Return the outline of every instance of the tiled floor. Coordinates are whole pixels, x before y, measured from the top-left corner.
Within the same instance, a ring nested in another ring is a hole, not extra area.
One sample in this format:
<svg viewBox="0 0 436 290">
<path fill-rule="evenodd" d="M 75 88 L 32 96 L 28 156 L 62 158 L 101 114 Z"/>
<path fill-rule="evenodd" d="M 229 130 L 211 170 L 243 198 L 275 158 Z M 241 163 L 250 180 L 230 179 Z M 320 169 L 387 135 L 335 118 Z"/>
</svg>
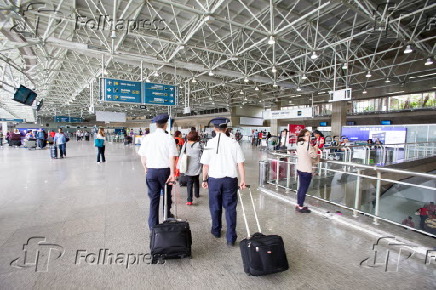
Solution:
<svg viewBox="0 0 436 290">
<path fill-rule="evenodd" d="M 397 264 L 398 255 L 392 249 L 387 272 L 384 266 L 362 261 L 369 257 L 374 257 L 373 245 L 376 241 L 376 237 L 346 226 L 334 219 L 329 219 L 315 213 L 307 215 L 296 214 L 289 203 L 262 193 L 253 185 L 253 193 L 263 232 L 267 234 L 279 234 L 283 236 L 290 265 L 290 271 L 263 277 L 249 277 L 243 272 L 242 263 L 238 247 L 227 249 L 224 238 L 216 239 L 209 234 L 210 226 L 207 192 L 203 191 L 192 207 L 185 206 L 186 188 L 181 188 L 181 196 L 176 201 L 178 205 L 178 217 L 189 220 L 193 233 L 193 259 L 172 260 L 163 265 L 147 265 L 147 259 L 138 260 L 138 256 L 149 251 L 149 232 L 146 223 L 148 212 L 148 198 L 146 194 L 144 173 L 134 147 L 117 144 L 107 144 L 107 163 L 96 164 L 95 150 L 91 142 L 78 142 L 72 141 L 67 144 L 67 159 L 50 160 L 48 150 L 34 150 L 6 148 L 0 150 L 0 289 L 45 289 L 49 288 L 66 289 L 74 288 L 103 289 L 113 288 L 136 289 L 396 289 L 436 289 L 436 266 L 434 260 L 425 266 L 425 256 L 417 253 L 408 259 L 403 255 Z M 257 162 L 266 154 L 244 144 L 248 182 L 256 186 L 258 173 Z M 119 254 L 112 265 L 98 261 L 97 254 L 105 249 L 112 254 Z M 238 227 L 239 239 L 245 238 L 246 234 L 240 206 L 238 206 Z M 244 200 L 253 231 L 255 227 L 253 212 L 250 208 L 248 192 L 244 192 Z M 25 264 L 23 246 L 31 237 L 43 237 L 30 240 L 27 248 L 28 258 Z M 36 249 L 39 249 L 38 272 L 35 266 Z M 127 268 L 125 262 L 128 255 L 131 262 L 136 259 L 135 263 Z M 414 240 L 420 242 L 421 236 L 416 235 Z M 379 249 L 379 257 L 387 253 Z M 421 237 L 428 246 L 428 238 Z"/>
</svg>

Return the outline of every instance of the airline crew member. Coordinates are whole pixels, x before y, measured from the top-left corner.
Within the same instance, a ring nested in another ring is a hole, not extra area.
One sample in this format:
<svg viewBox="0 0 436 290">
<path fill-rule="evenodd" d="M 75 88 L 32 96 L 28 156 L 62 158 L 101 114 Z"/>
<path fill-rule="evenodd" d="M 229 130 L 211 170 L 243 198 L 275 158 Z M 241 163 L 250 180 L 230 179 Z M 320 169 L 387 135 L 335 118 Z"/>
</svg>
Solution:
<svg viewBox="0 0 436 290">
<path fill-rule="evenodd" d="M 159 223 L 159 214 L 160 192 L 163 190 L 166 183 L 171 181 L 175 181 L 174 173 L 175 171 L 175 156 L 178 156 L 177 151 L 173 137 L 165 132 L 168 124 L 169 114 L 161 114 L 152 119 L 152 122 L 156 123 L 157 128 L 155 132 L 147 135 L 143 138 L 141 146 L 138 153 L 141 157 L 141 161 L 146 173 L 146 182 L 148 191 L 148 195 L 150 199 L 150 210 L 148 222 L 150 229 Z M 171 191 L 172 187 L 168 185 L 167 214 L 168 217 L 175 217 L 170 213 L 171 203 Z"/>
<path fill-rule="evenodd" d="M 233 246 L 237 238 L 236 228 L 237 214 L 236 210 L 238 199 L 237 190 L 238 192 L 238 172 L 240 177 L 239 185 L 241 189 L 246 188 L 245 183 L 244 156 L 240 146 L 237 141 L 226 136 L 226 130 L 229 119 L 220 117 L 209 121 L 214 124 L 216 136 L 208 142 L 200 161 L 203 165 L 203 179 L 202 188 L 209 188 L 209 204 L 212 220 L 212 225 L 211 234 L 218 238 L 221 237 L 222 217 L 222 208 L 226 208 L 227 234 L 227 246 Z"/>
</svg>

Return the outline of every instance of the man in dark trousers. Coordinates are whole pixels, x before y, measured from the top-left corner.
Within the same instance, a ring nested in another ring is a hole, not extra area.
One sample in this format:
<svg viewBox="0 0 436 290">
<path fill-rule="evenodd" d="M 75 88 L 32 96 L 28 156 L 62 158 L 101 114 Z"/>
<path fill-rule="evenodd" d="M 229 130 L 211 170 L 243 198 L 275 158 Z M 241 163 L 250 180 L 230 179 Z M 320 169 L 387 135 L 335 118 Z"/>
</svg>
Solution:
<svg viewBox="0 0 436 290">
<path fill-rule="evenodd" d="M 160 192 L 164 189 L 166 182 L 175 181 L 175 156 L 178 156 L 177 151 L 173 137 L 164 131 L 167 129 L 169 116 L 168 114 L 161 114 L 152 119 L 152 122 L 156 123 L 157 128 L 155 132 L 147 135 L 143 138 L 138 154 L 141 156 L 141 161 L 146 173 L 146 182 L 148 191 L 148 195 L 150 199 L 150 210 L 148 222 L 150 230 L 159 223 L 159 214 Z M 171 214 L 170 210 L 172 202 L 171 199 L 171 186 L 168 186 L 168 197 L 167 202 L 168 206 L 167 217 L 175 217 Z"/>
<path fill-rule="evenodd" d="M 217 238 L 221 238 L 222 218 L 222 208 L 226 208 L 227 234 L 227 246 L 234 246 L 237 238 L 236 228 L 237 214 L 236 210 L 238 199 L 238 186 L 242 189 L 246 187 L 245 183 L 244 156 L 240 146 L 236 140 L 229 138 L 226 134 L 227 123 L 230 121 L 226 118 L 221 117 L 210 120 L 215 128 L 216 136 L 208 142 L 200 161 L 203 165 L 203 179 L 202 188 L 209 188 L 209 204 L 212 220 L 212 224 L 211 233 Z M 238 185 L 238 173 L 240 180 Z"/>
</svg>

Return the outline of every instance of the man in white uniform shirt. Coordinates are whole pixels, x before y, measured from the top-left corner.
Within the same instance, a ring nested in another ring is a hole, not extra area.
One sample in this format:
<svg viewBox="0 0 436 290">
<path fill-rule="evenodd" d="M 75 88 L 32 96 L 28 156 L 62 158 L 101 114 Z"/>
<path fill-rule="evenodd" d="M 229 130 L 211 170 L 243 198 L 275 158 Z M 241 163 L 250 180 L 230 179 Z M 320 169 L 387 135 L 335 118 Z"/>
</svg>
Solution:
<svg viewBox="0 0 436 290">
<path fill-rule="evenodd" d="M 237 214 L 236 210 L 238 199 L 238 172 L 240 179 L 239 186 L 242 190 L 246 187 L 245 183 L 244 156 L 240 146 L 236 140 L 227 137 L 226 132 L 227 124 L 230 120 L 221 117 L 211 120 L 215 127 L 216 136 L 208 142 L 200 161 L 203 165 L 203 179 L 202 188 L 209 188 L 209 204 L 212 220 L 211 234 L 218 238 L 221 237 L 222 219 L 222 208 L 226 208 L 227 234 L 227 245 L 232 247 L 235 243 L 237 238 L 236 228 Z"/>
<path fill-rule="evenodd" d="M 165 132 L 168 124 L 169 114 L 161 114 L 152 119 L 152 122 L 156 123 L 157 128 L 155 132 L 147 135 L 143 138 L 138 154 L 141 156 L 141 161 L 146 173 L 146 182 L 148 190 L 148 195 L 150 199 L 150 210 L 148 222 L 150 230 L 159 223 L 159 212 L 160 194 L 167 182 L 175 181 L 175 156 L 178 156 L 174 138 Z M 172 187 L 168 186 L 168 197 L 167 201 L 168 207 L 167 217 L 175 217 L 171 214 L 170 210 L 172 202 L 171 199 L 171 191 Z"/>
</svg>

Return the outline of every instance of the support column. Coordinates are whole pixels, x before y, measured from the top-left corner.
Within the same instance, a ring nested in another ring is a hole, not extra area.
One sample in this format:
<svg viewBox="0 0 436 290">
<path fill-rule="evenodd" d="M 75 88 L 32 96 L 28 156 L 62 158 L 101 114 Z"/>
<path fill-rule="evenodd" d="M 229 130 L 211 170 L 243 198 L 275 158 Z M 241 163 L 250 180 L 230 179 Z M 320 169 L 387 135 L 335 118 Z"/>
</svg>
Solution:
<svg viewBox="0 0 436 290">
<path fill-rule="evenodd" d="M 8 131 L 8 129 L 7 122 L 1 122 L 2 131 L 3 131 L 4 136 L 5 138 Z"/>
<path fill-rule="evenodd" d="M 270 121 L 271 135 L 274 136 L 278 136 L 280 134 L 279 125 L 279 120 L 277 119 L 271 119 Z M 271 109 L 271 110 L 276 111 L 281 110 L 281 108 L 280 104 L 276 104 L 276 106 L 273 106 Z"/>
<path fill-rule="evenodd" d="M 331 126 L 332 132 L 331 131 L 332 136 L 341 136 L 342 132 L 342 127 L 346 125 L 347 115 L 347 101 L 339 101 L 335 102 L 332 102 Z"/>
</svg>

